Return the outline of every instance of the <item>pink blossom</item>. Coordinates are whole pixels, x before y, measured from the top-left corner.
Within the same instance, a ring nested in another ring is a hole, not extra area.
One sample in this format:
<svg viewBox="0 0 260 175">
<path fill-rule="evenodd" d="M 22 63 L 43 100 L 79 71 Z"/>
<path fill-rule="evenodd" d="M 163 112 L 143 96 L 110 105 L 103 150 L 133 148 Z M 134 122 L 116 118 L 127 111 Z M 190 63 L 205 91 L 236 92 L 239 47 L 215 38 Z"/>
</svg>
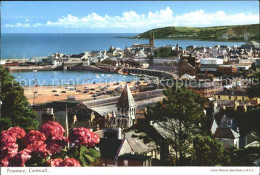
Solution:
<svg viewBox="0 0 260 175">
<path fill-rule="evenodd" d="M 98 135 L 92 132 L 88 129 L 82 127 L 80 128 L 76 128 L 71 131 L 69 137 L 69 141 L 77 146 L 82 145 L 89 146 L 91 147 L 98 143 L 99 143 L 100 139 Z"/>
<path fill-rule="evenodd" d="M 15 134 L 10 132 L 7 130 L 5 132 L 4 130 L 1 134 L 1 150 L 6 148 L 7 147 L 8 147 L 13 144 L 16 143 L 16 139 L 17 141 Z"/>
<path fill-rule="evenodd" d="M 66 158 L 64 161 L 60 162 L 59 166 L 62 167 L 81 167 L 80 163 L 75 159 L 71 158 Z"/>
<path fill-rule="evenodd" d="M 63 127 L 58 123 L 57 122 L 53 122 L 49 121 L 49 122 L 43 124 L 40 129 L 41 132 L 44 133 L 47 139 L 56 140 L 60 140 L 64 139 L 64 136 L 63 135 L 65 131 Z"/>
<path fill-rule="evenodd" d="M 7 130 L 11 133 L 14 133 L 16 137 L 16 138 L 21 139 L 24 137 L 25 137 L 26 133 L 25 132 L 22 128 L 15 126 L 17 127 L 12 127 Z"/>
<path fill-rule="evenodd" d="M 47 162 L 47 164 L 51 167 L 59 167 L 60 162 L 61 162 L 64 160 L 60 158 L 55 158 L 57 159 L 52 159 Z"/>
<path fill-rule="evenodd" d="M 32 144 L 36 144 L 40 145 L 43 144 L 46 139 L 43 133 L 42 133 L 38 131 L 36 131 L 32 130 L 28 132 L 25 137 L 25 141 L 24 139 L 26 145 Z"/>
<path fill-rule="evenodd" d="M 25 147 L 30 150 L 31 150 L 33 154 L 38 155 L 36 156 L 46 157 L 48 152 L 46 148 L 46 144 L 44 142 L 46 139 L 43 133 L 36 131 L 32 130 L 26 134 L 24 141 L 27 146 Z"/>
<path fill-rule="evenodd" d="M 9 163 L 8 158 L 6 156 L 5 158 L 1 160 L 1 167 L 8 167 Z"/>
<path fill-rule="evenodd" d="M 31 150 L 27 149 L 25 149 L 23 150 L 18 153 L 13 157 L 7 160 L 9 160 L 9 166 L 16 167 L 25 167 L 25 165 L 26 161 L 30 159 L 31 157 L 30 152 L 31 154 Z"/>
</svg>

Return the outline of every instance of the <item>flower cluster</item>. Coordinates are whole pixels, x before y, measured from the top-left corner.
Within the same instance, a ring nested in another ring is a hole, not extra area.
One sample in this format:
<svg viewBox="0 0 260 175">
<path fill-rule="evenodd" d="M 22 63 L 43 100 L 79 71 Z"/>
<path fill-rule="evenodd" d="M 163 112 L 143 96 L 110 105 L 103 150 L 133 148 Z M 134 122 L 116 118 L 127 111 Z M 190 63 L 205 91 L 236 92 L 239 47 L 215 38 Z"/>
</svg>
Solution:
<svg viewBox="0 0 260 175">
<path fill-rule="evenodd" d="M 50 121 L 46 123 L 41 126 L 40 131 L 45 135 L 47 139 L 54 140 L 60 140 L 64 139 L 64 134 L 65 130 L 64 129 L 59 123 L 55 122 L 52 122 Z"/>
<path fill-rule="evenodd" d="M 74 144 L 76 146 L 82 145 L 89 146 L 91 147 L 100 142 L 100 139 L 98 135 L 92 132 L 88 129 L 81 127 L 82 128 L 77 128 L 73 129 L 70 133 L 69 138 L 70 143 Z"/>
<path fill-rule="evenodd" d="M 58 154 L 56 153 L 60 153 L 62 148 L 63 148 L 70 142 L 71 145 L 78 146 L 84 145 L 85 146 L 92 147 L 100 141 L 98 135 L 85 128 L 77 128 L 72 130 L 70 134 L 69 139 L 64 137 L 65 130 L 59 123 L 55 122 L 47 122 L 41 126 L 40 131 L 31 130 L 26 134 L 24 130 L 18 127 L 13 127 L 1 133 L 1 152 L 0 159 L 2 167 L 13 166 L 19 166 L 23 167 L 27 164 L 28 166 L 35 160 L 30 158 L 34 157 L 40 158 L 43 160 L 50 166 L 55 166 L 53 167 L 62 166 L 80 166 L 80 163 L 76 159 L 68 158 L 65 159 L 57 158 Z M 47 162 L 47 157 L 56 157 L 56 159 L 51 159 Z M 32 159 L 28 162 L 26 162 L 30 159 Z"/>
<path fill-rule="evenodd" d="M 58 158 L 54 159 L 52 159 L 48 161 L 48 165 L 51 167 L 81 167 L 80 163 L 75 159 L 71 158 L 67 158 L 63 160 L 64 159 Z"/>
<path fill-rule="evenodd" d="M 1 135 L 1 154 L 0 158 L 1 162 L 1 166 L 4 167 L 9 166 L 11 160 L 18 155 L 22 153 L 23 152 L 19 152 L 18 154 L 18 148 L 17 139 L 23 139 L 26 134 L 24 130 L 18 127 L 12 127 L 7 130 L 2 132 Z M 23 157 L 21 161 L 19 162 L 25 162 L 28 160 Z"/>
<path fill-rule="evenodd" d="M 9 159 L 9 161 L 10 165 L 8 166 L 19 167 L 25 167 L 25 162 L 31 158 L 31 154 L 30 156 L 31 150 L 27 149 L 25 149 L 19 152 L 13 157 Z"/>
<path fill-rule="evenodd" d="M 47 156 L 48 150 L 46 148 L 46 144 L 44 142 L 46 139 L 43 133 L 42 133 L 38 131 L 31 130 L 31 131 L 27 133 L 25 138 L 24 141 L 27 146 L 27 149 L 31 150 L 33 154 L 37 155 L 38 156 L 42 157 L 42 158 Z"/>
</svg>

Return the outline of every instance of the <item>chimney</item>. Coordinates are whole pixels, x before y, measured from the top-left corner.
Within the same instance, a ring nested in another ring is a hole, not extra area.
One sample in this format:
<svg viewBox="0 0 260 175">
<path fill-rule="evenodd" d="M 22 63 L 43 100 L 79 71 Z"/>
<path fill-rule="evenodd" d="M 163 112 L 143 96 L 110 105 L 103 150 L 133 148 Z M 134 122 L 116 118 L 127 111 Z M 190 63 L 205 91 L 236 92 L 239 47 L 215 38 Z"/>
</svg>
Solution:
<svg viewBox="0 0 260 175">
<path fill-rule="evenodd" d="M 247 107 L 245 103 L 243 106 L 244 112 L 247 112 Z"/>
<path fill-rule="evenodd" d="M 239 107 L 239 103 L 236 99 L 234 102 L 234 111 L 237 111 L 238 105 Z"/>
<path fill-rule="evenodd" d="M 122 139 L 122 130 L 119 126 L 118 131 L 118 139 Z"/>
</svg>

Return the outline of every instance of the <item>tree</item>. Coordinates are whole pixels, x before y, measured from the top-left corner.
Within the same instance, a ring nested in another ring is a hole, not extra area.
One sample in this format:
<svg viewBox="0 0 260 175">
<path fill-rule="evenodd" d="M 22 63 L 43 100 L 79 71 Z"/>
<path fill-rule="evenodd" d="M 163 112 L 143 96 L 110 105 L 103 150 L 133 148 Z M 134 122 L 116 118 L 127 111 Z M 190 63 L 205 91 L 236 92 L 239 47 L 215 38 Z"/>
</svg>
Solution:
<svg viewBox="0 0 260 175">
<path fill-rule="evenodd" d="M 249 97 L 260 97 L 260 72 L 258 72 L 256 73 L 251 76 L 252 82 L 253 83 L 252 87 L 248 89 L 248 93 Z"/>
<path fill-rule="evenodd" d="M 222 144 L 218 141 L 211 138 L 212 137 L 206 136 L 196 135 L 193 139 L 193 144 L 194 152 L 192 157 L 193 161 L 193 163 L 192 164 L 196 166 L 209 166 L 222 165 L 225 158 L 224 152 L 224 148 Z"/>
<path fill-rule="evenodd" d="M 171 88 L 164 91 L 165 98 L 159 103 L 155 106 L 149 108 L 146 117 L 148 121 L 153 123 L 153 125 L 160 133 L 165 139 L 165 144 L 167 144 L 174 150 L 170 153 L 170 157 L 176 165 L 185 165 L 187 160 L 187 155 L 191 154 L 192 150 L 191 145 L 193 141 L 193 137 L 194 135 L 202 133 L 201 123 L 205 120 L 204 113 L 204 99 L 201 98 L 200 95 L 193 92 L 186 87 L 177 88 L 177 85 Z"/>
<path fill-rule="evenodd" d="M 20 85 L 14 78 L 13 76 L 9 74 L 8 70 L 2 67 L 0 67 L 0 76 L 1 90 L 0 99 L 1 99 L 3 103 L 1 107 L 1 126 L 5 127 L 1 127 L 1 131 L 6 129 L 10 127 L 11 126 L 18 126 L 26 130 L 35 129 L 39 128 L 38 127 L 38 123 L 36 119 L 36 115 L 29 106 L 29 104 L 26 97 L 25 97 L 23 88 Z M 9 124 L 7 125 L 4 124 Z"/>
</svg>

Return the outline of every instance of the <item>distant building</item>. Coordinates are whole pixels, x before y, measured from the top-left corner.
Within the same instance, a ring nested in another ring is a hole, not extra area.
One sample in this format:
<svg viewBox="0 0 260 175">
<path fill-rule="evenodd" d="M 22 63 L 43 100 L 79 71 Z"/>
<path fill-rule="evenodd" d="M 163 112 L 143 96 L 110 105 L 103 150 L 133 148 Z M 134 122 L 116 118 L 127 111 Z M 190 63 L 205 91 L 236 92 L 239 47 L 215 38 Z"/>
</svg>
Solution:
<svg viewBox="0 0 260 175">
<path fill-rule="evenodd" d="M 216 129 L 215 136 L 216 139 L 223 143 L 223 145 L 225 148 L 231 146 L 237 146 L 235 147 L 239 148 L 239 137 L 240 137 L 239 133 L 238 133 L 229 127 L 220 127 Z"/>
<path fill-rule="evenodd" d="M 242 49 L 260 49 L 260 44 L 258 42 L 254 41 L 250 41 L 242 45 L 241 46 Z"/>
<path fill-rule="evenodd" d="M 226 75 L 232 75 L 236 73 L 237 73 L 237 67 L 233 65 L 220 65 L 219 67 L 218 65 L 217 71 L 222 73 Z"/>
<path fill-rule="evenodd" d="M 223 100 L 232 101 L 236 100 L 241 101 L 247 101 L 254 100 L 258 101 L 258 103 L 260 102 L 260 98 L 256 98 L 250 99 L 247 94 L 246 91 L 241 91 L 229 90 L 225 90 L 220 92 L 219 92 L 214 95 L 215 99 L 218 100 Z"/>
<path fill-rule="evenodd" d="M 200 67 L 200 71 L 205 72 L 205 71 L 212 72 L 216 72 L 218 68 L 218 66 L 223 64 L 223 59 L 213 58 L 203 58 L 205 59 L 201 59 L 200 62 L 201 66 Z"/>
</svg>

